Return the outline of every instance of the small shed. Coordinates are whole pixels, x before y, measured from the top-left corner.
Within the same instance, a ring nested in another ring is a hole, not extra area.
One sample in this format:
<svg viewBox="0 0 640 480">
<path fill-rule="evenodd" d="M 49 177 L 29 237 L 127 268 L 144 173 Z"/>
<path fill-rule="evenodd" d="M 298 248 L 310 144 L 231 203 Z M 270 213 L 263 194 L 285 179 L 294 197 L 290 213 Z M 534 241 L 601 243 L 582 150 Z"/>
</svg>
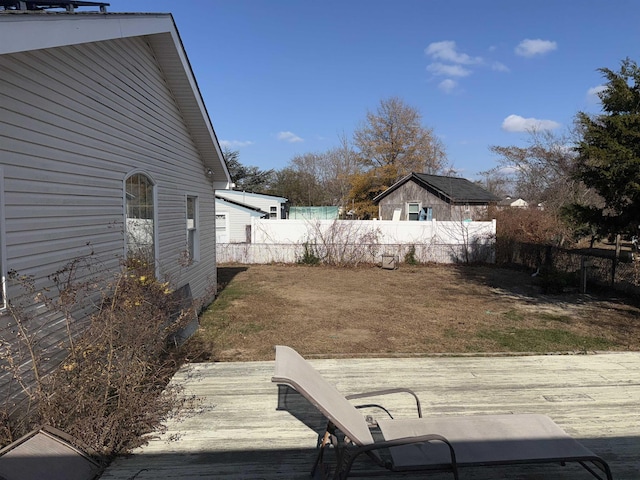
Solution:
<svg viewBox="0 0 640 480">
<path fill-rule="evenodd" d="M 417 221 L 439 220 L 444 221 L 467 221 L 485 220 L 487 213 L 487 206 L 496 204 L 500 199 L 477 184 L 463 178 L 416 173 L 412 173 L 404 177 L 373 199 L 379 210 L 379 219 L 384 220 Z"/>
<path fill-rule="evenodd" d="M 221 243 L 251 243 L 251 218 L 282 219 L 286 218 L 287 198 L 264 194 L 228 189 L 216 190 L 216 203 L 218 210 L 216 221 L 216 235 Z"/>
<path fill-rule="evenodd" d="M 250 243 L 251 239 L 251 233 L 250 231 L 252 218 L 269 218 L 269 213 L 258 208 L 216 195 L 216 242 L 221 244 L 224 243 Z"/>
</svg>

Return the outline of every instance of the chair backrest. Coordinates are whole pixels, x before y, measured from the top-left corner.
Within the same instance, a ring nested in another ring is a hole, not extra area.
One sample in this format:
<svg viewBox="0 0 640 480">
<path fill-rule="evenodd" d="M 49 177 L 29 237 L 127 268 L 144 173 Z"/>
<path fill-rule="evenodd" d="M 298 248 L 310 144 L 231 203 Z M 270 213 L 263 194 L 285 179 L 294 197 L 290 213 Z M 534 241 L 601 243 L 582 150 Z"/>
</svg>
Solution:
<svg viewBox="0 0 640 480">
<path fill-rule="evenodd" d="M 306 360 L 290 347 L 284 346 L 276 346 L 276 353 L 275 374 L 272 379 L 273 383 L 287 384 L 295 389 L 317 408 L 335 425 L 356 444 L 361 446 L 373 444 L 374 440 L 364 417 L 335 387 L 327 382 Z"/>
</svg>

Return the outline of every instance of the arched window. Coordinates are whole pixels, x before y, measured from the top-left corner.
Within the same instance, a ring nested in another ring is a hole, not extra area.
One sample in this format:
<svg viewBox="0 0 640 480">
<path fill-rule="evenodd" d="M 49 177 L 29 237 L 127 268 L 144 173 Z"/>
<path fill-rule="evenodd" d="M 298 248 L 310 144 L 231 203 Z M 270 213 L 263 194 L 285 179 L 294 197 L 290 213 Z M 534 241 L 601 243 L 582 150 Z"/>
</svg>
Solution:
<svg viewBox="0 0 640 480">
<path fill-rule="evenodd" d="M 126 236 L 127 258 L 135 257 L 146 261 L 150 266 L 155 264 L 155 237 L 154 184 L 149 177 L 141 173 L 134 173 L 125 180 L 126 202 Z"/>
</svg>

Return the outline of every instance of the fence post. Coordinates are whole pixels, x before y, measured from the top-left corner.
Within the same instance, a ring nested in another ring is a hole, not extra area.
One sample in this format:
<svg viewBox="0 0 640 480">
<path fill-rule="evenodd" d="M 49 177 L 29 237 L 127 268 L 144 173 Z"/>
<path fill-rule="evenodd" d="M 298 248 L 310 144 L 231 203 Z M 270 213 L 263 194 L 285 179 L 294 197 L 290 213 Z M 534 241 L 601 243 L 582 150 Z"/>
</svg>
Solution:
<svg viewBox="0 0 640 480">
<path fill-rule="evenodd" d="M 621 247 L 620 242 L 621 238 L 620 234 L 617 234 L 616 236 L 615 253 L 614 258 L 612 263 L 611 278 L 611 287 L 615 286 L 615 277 L 617 265 L 619 260 Z"/>
<path fill-rule="evenodd" d="M 591 261 L 587 260 L 588 259 L 584 256 L 581 257 L 580 280 L 580 293 L 585 294 L 587 289 L 587 273 L 588 269 L 591 265 Z"/>
</svg>

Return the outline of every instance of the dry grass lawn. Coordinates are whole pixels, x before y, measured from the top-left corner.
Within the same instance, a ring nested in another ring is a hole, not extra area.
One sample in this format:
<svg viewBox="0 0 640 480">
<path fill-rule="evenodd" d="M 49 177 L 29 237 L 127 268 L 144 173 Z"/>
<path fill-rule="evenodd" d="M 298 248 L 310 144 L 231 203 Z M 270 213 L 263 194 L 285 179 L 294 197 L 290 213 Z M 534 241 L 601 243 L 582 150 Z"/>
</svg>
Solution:
<svg viewBox="0 0 640 480">
<path fill-rule="evenodd" d="M 219 267 L 219 297 L 201 317 L 201 330 L 191 343 L 193 360 L 245 361 L 273 359 L 273 345 L 282 344 L 290 345 L 306 356 L 363 356 L 418 355 L 439 353 L 464 354 L 495 352 L 583 352 L 607 350 L 640 350 L 640 308 L 628 298 L 591 294 L 565 293 L 558 295 L 543 295 L 529 273 L 487 266 L 409 265 L 402 264 L 398 270 L 384 270 L 375 266 L 352 268 L 315 267 L 296 265 L 228 265 Z"/>
</svg>

